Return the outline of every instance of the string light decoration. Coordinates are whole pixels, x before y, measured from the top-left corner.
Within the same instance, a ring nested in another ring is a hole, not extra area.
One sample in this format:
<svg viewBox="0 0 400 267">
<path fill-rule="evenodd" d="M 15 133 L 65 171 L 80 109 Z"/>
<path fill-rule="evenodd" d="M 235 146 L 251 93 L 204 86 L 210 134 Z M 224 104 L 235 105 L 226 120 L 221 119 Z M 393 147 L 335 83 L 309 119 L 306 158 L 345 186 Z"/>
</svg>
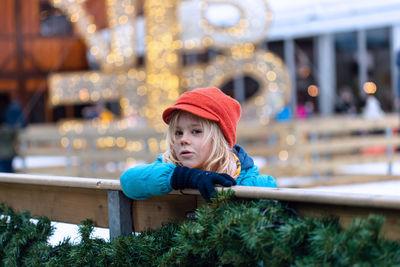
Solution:
<svg viewBox="0 0 400 267">
<path fill-rule="evenodd" d="M 163 130 L 164 126 L 160 118 L 161 112 L 175 100 L 181 92 L 197 87 L 210 86 L 220 87 L 235 76 L 245 75 L 254 78 L 260 85 L 259 92 L 244 104 L 244 114 L 252 114 L 247 117 L 258 117 L 264 123 L 287 102 L 290 89 L 290 80 L 285 66 L 278 57 L 269 52 L 256 51 L 255 44 L 268 28 L 272 18 L 271 13 L 265 0 L 255 0 L 245 5 L 238 0 L 224 1 L 185 1 L 180 3 L 176 0 L 165 1 L 145 0 L 146 28 L 146 65 L 144 70 L 126 67 L 134 63 L 135 52 L 134 9 L 132 0 L 106 0 L 111 42 L 106 42 L 99 34 L 83 6 L 85 0 L 52 0 L 53 4 L 66 12 L 77 26 L 90 48 L 90 52 L 101 63 L 102 71 L 82 73 L 58 74 L 49 76 L 50 92 L 50 102 L 54 105 L 78 103 L 89 103 L 101 100 L 112 100 L 119 99 L 123 116 L 135 116 L 144 117 L 158 130 Z M 199 45 L 221 47 L 223 54 L 207 65 L 199 65 L 182 69 L 183 76 L 179 74 L 181 63 L 177 52 L 195 48 Z M 219 7 L 223 7 L 230 6 L 238 10 L 237 24 L 221 26 L 206 14 Z M 190 33 L 196 33 L 202 38 L 199 44 L 196 36 L 191 39 Z M 184 12 L 196 6 L 201 8 L 196 12 Z M 189 22 L 197 21 L 197 32 Z M 128 32 L 120 31 L 122 24 Z M 191 18 L 184 17 L 191 13 Z M 183 40 L 178 39 L 178 34 Z M 198 22 L 195 17 L 199 16 Z"/>
<path fill-rule="evenodd" d="M 126 69 L 126 67 L 133 67 L 136 61 L 136 43 L 137 43 L 134 25 L 135 25 L 135 9 L 133 0 L 106 0 L 108 24 L 110 29 L 110 38 L 111 42 L 110 44 L 111 50 L 106 58 L 107 66 L 114 66 L 113 70 Z M 120 38 L 124 36 L 126 38 Z"/>
<path fill-rule="evenodd" d="M 270 118 L 282 108 L 289 99 L 291 87 L 289 72 L 281 59 L 277 56 L 270 52 L 259 51 L 251 52 L 251 44 L 245 44 L 244 47 L 249 46 L 247 54 L 246 49 L 242 47 L 239 52 L 228 55 L 218 55 L 212 63 L 188 67 L 182 72 L 182 79 L 181 84 L 185 89 L 190 90 L 199 87 L 215 86 L 220 88 L 229 81 L 239 74 L 253 78 L 259 83 L 259 90 L 243 104 L 243 113 L 242 120 L 258 118 L 261 123 L 268 123 Z"/>
<path fill-rule="evenodd" d="M 120 98 L 120 105 L 122 112 L 122 116 L 125 118 L 129 118 L 139 122 L 139 119 L 142 125 L 146 117 L 147 105 L 147 88 L 145 85 L 147 75 L 144 69 L 130 69 L 126 75 L 125 86 L 121 89 L 123 97 Z"/>
<path fill-rule="evenodd" d="M 238 0 L 216 1 L 195 0 L 189 1 L 167 0 L 144 0 L 144 12 L 146 16 L 145 57 L 145 68 L 135 67 L 137 57 L 136 22 L 134 0 L 106 0 L 108 27 L 101 31 L 97 29 L 92 17 L 87 14 L 84 7 L 85 0 L 51 0 L 52 4 L 63 11 L 75 25 L 92 55 L 100 66 L 100 71 L 57 73 L 49 76 L 50 102 L 53 106 L 80 103 L 94 103 L 100 101 L 119 100 L 123 118 L 110 123 L 96 119 L 89 121 L 74 120 L 60 123 L 59 130 L 64 137 L 60 143 L 65 147 L 82 150 L 92 147 L 99 149 L 120 149 L 127 164 L 135 162 L 134 153 L 144 152 L 159 153 L 165 150 L 166 144 L 163 138 L 145 135 L 137 137 L 140 126 L 149 124 L 160 133 L 166 126 L 161 120 L 161 113 L 168 106 L 183 92 L 198 87 L 216 86 L 220 88 L 229 81 L 238 76 L 248 76 L 257 81 L 260 89 L 243 104 L 243 120 L 256 118 L 265 125 L 289 100 L 291 89 L 289 74 L 282 60 L 272 53 L 256 49 L 255 44 L 264 40 L 272 19 L 266 0 L 253 0 L 249 2 Z M 211 47 L 219 49 L 220 54 L 207 64 L 197 64 L 183 67 L 178 55 L 197 50 L 204 50 Z M 213 12 L 229 6 L 236 17 L 227 24 L 214 20 L 224 14 L 212 17 Z M 135 137 L 124 136 L 124 130 L 135 127 Z M 89 140 L 81 137 L 91 133 L 98 136 Z M 290 156 L 285 154 L 281 157 L 286 159 Z"/>
<path fill-rule="evenodd" d="M 147 50 L 145 55 L 146 69 L 146 84 L 144 89 L 147 95 L 146 116 L 157 131 L 164 131 L 165 125 L 161 118 L 162 112 L 176 100 L 180 94 L 179 87 L 179 66 L 180 64 L 178 55 L 179 47 L 175 44 L 178 39 L 179 29 L 177 19 L 176 8 L 179 2 L 178 0 L 146 0 L 144 3 L 144 11 L 146 15 L 146 46 Z"/>
<path fill-rule="evenodd" d="M 146 73 L 144 69 L 130 69 L 126 72 L 106 73 L 97 71 L 83 72 L 74 72 L 59 74 L 54 74 L 50 75 L 48 80 L 50 89 L 49 94 L 50 103 L 54 106 L 73 104 L 82 104 L 112 101 L 118 100 L 120 104 L 122 117 L 143 121 L 146 116 L 147 96 L 147 90 L 145 85 Z"/>
<path fill-rule="evenodd" d="M 183 50 L 192 50 L 194 49 L 201 50 L 209 46 L 212 46 L 221 49 L 229 49 L 235 45 L 250 43 L 255 44 L 265 40 L 267 33 L 272 21 L 272 14 L 266 0 L 254 0 L 250 1 L 236 0 L 219 1 L 201 0 L 194 0 L 190 1 L 182 1 L 178 8 L 180 21 L 185 26 L 180 37 L 184 45 Z M 230 12 L 225 12 L 228 8 Z M 193 11 L 198 9 L 198 13 Z M 231 14 L 231 17 L 225 17 Z M 231 22 L 228 25 L 227 21 Z"/>
<path fill-rule="evenodd" d="M 97 61 L 102 71 L 108 72 L 122 70 L 133 67 L 136 61 L 136 34 L 134 26 L 135 24 L 135 11 L 134 0 L 106 0 L 108 24 L 107 31 L 99 31 L 96 26 L 93 17 L 86 12 L 84 5 L 87 0 L 50 0 L 53 6 L 60 9 L 68 16 L 70 20 L 76 27 L 79 33 L 82 37 L 88 48 L 90 53 Z"/>
<path fill-rule="evenodd" d="M 122 96 L 122 91 L 120 90 L 120 86 L 125 86 L 124 77 L 127 75 L 123 74 L 107 73 L 95 71 L 91 71 L 89 72 L 72 72 L 64 74 L 52 74 L 48 80 L 50 89 L 50 101 L 52 105 L 64 105 L 73 104 L 90 103 L 100 101 L 119 100 Z M 104 90 L 100 91 L 96 88 L 104 88 Z"/>
</svg>

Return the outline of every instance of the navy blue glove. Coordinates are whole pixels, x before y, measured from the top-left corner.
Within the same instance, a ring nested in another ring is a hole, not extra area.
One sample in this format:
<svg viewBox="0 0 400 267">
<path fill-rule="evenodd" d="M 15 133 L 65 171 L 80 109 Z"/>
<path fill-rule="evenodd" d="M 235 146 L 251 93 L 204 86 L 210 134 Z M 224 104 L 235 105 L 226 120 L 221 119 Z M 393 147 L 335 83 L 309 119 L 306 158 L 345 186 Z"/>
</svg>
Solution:
<svg viewBox="0 0 400 267">
<path fill-rule="evenodd" d="M 214 184 L 219 184 L 225 187 L 229 187 L 236 184 L 236 182 L 230 175 L 222 173 L 218 173 L 210 171 L 206 171 L 194 168 L 190 168 L 186 167 L 176 166 L 171 178 L 171 184 L 172 188 L 176 190 L 190 188 L 194 189 L 198 189 L 206 202 L 210 202 L 210 198 L 214 196 L 216 192 L 215 192 Z"/>
</svg>

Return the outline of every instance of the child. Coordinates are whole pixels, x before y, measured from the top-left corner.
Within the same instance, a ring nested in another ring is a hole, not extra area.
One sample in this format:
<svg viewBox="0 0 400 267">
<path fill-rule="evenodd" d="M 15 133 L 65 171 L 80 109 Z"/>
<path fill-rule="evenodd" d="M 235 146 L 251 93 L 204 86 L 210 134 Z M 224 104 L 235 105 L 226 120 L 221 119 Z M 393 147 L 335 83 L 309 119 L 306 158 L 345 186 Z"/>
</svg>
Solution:
<svg viewBox="0 0 400 267">
<path fill-rule="evenodd" d="M 243 148 L 236 144 L 236 129 L 241 113 L 240 104 L 235 100 L 216 88 L 199 88 L 184 93 L 178 98 L 175 104 L 164 111 L 162 116 L 164 121 L 169 125 L 166 138 L 168 147 L 166 152 L 153 163 L 148 165 L 139 165 L 124 172 L 120 179 L 123 192 L 129 197 L 135 199 L 145 199 L 150 196 L 167 194 L 173 189 L 177 190 L 189 188 L 198 189 L 203 197 L 208 203 L 215 194 L 214 184 L 218 184 L 227 187 L 234 185 L 240 185 L 270 187 L 276 187 L 276 181 L 270 176 L 260 174 L 251 157 L 247 155 Z"/>
</svg>

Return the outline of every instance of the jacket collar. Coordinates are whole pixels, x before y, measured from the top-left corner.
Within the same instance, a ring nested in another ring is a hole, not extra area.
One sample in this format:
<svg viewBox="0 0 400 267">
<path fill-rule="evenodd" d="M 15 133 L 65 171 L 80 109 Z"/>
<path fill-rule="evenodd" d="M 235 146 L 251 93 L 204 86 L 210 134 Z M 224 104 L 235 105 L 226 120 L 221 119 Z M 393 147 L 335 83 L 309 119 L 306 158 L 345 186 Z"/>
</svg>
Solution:
<svg viewBox="0 0 400 267">
<path fill-rule="evenodd" d="M 236 144 L 235 144 L 233 148 L 234 153 L 236 154 L 239 159 L 240 160 L 242 169 L 246 169 L 251 167 L 254 166 L 254 162 L 253 160 L 240 145 Z"/>
</svg>

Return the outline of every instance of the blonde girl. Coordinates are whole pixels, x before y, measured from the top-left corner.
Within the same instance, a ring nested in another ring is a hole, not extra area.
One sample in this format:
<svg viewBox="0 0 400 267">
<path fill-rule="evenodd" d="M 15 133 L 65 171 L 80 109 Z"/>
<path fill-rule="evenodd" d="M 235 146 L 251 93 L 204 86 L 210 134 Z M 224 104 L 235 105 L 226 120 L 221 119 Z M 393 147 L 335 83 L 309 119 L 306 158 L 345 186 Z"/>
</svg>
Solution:
<svg viewBox="0 0 400 267">
<path fill-rule="evenodd" d="M 251 157 L 247 155 L 243 148 L 236 144 L 236 131 L 241 112 L 240 104 L 217 88 L 199 88 L 182 94 L 173 106 L 166 109 L 163 114 L 163 119 L 168 125 L 166 136 L 167 145 L 167 151 L 152 164 L 140 165 L 125 171 L 121 177 L 121 186 L 124 193 L 129 197 L 135 199 L 145 199 L 153 195 L 161 195 L 169 193 L 172 189 L 176 190 L 190 188 L 197 189 L 208 203 L 215 193 L 214 185 L 218 184 L 227 187 L 234 185 L 241 185 L 271 187 L 276 187 L 276 181 L 270 176 L 260 174 Z"/>
</svg>

